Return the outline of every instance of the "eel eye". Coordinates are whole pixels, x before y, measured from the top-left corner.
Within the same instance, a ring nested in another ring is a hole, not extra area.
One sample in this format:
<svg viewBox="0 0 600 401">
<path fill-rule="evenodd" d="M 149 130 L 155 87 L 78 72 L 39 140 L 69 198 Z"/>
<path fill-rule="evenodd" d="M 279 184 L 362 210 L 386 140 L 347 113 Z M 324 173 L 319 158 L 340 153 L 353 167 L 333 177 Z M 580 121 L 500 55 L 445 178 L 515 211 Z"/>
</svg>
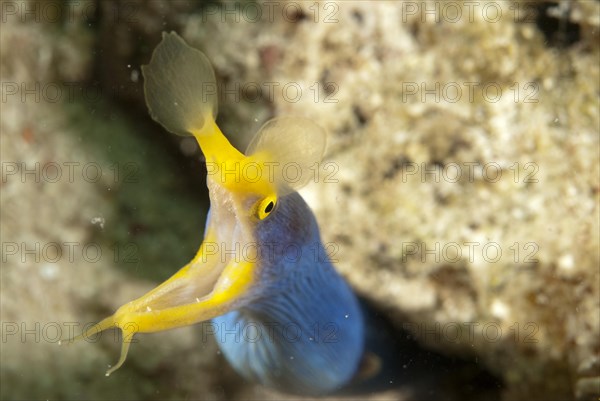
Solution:
<svg viewBox="0 0 600 401">
<path fill-rule="evenodd" d="M 268 196 L 258 203 L 257 214 L 259 219 L 262 220 L 266 218 L 274 209 L 276 204 L 276 200 L 275 196 Z"/>
</svg>

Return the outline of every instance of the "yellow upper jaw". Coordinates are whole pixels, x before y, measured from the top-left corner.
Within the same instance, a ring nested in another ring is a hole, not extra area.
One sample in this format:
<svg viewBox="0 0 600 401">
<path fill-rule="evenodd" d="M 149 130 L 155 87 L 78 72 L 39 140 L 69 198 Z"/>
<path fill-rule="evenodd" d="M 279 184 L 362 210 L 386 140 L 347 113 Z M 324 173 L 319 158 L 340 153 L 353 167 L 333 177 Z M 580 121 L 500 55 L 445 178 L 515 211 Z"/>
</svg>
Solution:
<svg viewBox="0 0 600 401">
<path fill-rule="evenodd" d="M 273 178 L 268 163 L 266 155 L 258 154 L 250 156 L 246 156 L 233 147 L 213 120 L 209 119 L 201 132 L 192 132 L 196 138 L 206 158 L 208 175 L 226 189 L 231 192 L 240 193 L 250 193 L 262 196 L 267 196 L 276 192 Z"/>
<path fill-rule="evenodd" d="M 207 162 L 222 163 L 229 161 L 236 161 L 244 158 L 245 156 L 234 147 L 230 143 L 215 122 L 213 118 L 207 118 L 207 122 L 201 131 L 192 131 L 200 146 L 206 158 Z"/>
</svg>

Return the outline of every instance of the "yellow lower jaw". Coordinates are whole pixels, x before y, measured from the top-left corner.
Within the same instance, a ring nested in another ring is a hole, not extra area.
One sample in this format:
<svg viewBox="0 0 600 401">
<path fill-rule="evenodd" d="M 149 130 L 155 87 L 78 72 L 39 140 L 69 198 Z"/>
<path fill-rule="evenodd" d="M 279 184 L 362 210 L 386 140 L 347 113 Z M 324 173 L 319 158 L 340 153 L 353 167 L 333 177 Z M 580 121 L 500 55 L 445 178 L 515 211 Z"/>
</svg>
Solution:
<svg viewBox="0 0 600 401">
<path fill-rule="evenodd" d="M 117 363 L 106 372 L 107 376 L 118 369 L 125 361 L 131 341 L 136 333 L 145 333 L 161 331 L 185 326 L 204 321 L 222 315 L 243 303 L 243 298 L 252 284 L 254 276 L 255 264 L 246 261 L 230 262 L 222 272 L 212 290 L 208 295 L 201 297 L 189 296 L 190 286 L 193 291 L 195 284 L 200 282 L 202 277 L 202 266 L 194 263 L 200 259 L 197 255 L 193 261 L 182 269 L 169 279 L 143 296 L 122 306 L 111 316 L 98 323 L 77 336 L 61 342 L 68 343 L 87 338 L 114 326 L 122 330 L 122 345 L 120 358 Z M 187 294 L 185 299 L 181 298 L 181 294 Z M 186 291 L 182 292 L 183 287 Z"/>
</svg>

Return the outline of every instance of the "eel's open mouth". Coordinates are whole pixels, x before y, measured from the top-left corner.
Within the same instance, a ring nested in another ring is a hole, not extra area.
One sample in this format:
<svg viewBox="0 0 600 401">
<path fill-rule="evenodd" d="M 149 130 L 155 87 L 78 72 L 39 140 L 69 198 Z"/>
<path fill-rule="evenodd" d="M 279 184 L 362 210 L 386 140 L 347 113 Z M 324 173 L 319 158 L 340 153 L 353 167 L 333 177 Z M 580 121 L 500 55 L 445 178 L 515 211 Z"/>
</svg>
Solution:
<svg viewBox="0 0 600 401">
<path fill-rule="evenodd" d="M 111 316 L 106 318 L 79 335 L 63 342 L 70 342 L 88 337 L 115 326 L 122 330 L 122 345 L 121 356 L 117 364 L 107 371 L 108 376 L 124 363 L 133 336 L 139 332 L 156 332 L 194 324 L 222 315 L 243 304 L 247 293 L 254 280 L 256 264 L 256 258 L 245 258 L 230 251 L 239 248 L 238 244 L 251 239 L 243 237 L 246 231 L 240 224 L 233 207 L 230 202 L 225 209 L 212 211 L 219 214 L 219 219 L 210 218 L 211 222 L 219 221 L 218 225 L 209 223 L 204 241 L 193 260 L 164 282 L 141 297 L 123 305 Z"/>
</svg>

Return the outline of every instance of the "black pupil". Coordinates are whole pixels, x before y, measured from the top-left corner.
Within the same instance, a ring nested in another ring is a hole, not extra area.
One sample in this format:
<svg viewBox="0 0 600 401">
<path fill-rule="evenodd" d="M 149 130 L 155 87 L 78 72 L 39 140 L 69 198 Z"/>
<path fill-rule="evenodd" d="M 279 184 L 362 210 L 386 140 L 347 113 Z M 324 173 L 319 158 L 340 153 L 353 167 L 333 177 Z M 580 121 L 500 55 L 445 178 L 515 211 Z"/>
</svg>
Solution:
<svg viewBox="0 0 600 401">
<path fill-rule="evenodd" d="M 272 210 L 274 206 L 274 204 L 271 200 L 271 202 L 269 202 L 266 206 L 264 210 L 265 213 L 270 213 Z"/>
</svg>

